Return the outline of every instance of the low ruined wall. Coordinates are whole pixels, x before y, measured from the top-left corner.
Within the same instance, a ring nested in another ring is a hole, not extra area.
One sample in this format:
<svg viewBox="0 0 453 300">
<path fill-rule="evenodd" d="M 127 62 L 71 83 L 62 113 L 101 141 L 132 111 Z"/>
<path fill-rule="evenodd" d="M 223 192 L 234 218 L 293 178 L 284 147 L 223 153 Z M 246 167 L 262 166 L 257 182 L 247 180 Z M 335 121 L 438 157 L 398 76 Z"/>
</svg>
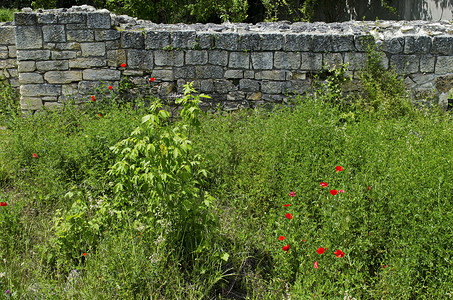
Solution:
<svg viewBox="0 0 453 300">
<path fill-rule="evenodd" d="M 15 32 L 14 27 L 10 21 L 6 23 L 0 23 L 0 80 L 5 80 L 14 87 L 19 87 L 18 74 L 16 58 L 16 43 Z"/>
<path fill-rule="evenodd" d="M 371 36 L 386 54 L 382 61 L 386 67 L 394 67 L 404 78 L 413 95 L 430 93 L 441 102 L 446 102 L 448 92 L 453 86 L 453 25 L 448 22 L 352 22 L 327 24 L 323 23 L 293 23 L 225 24 L 163 25 L 112 14 L 105 10 L 96 10 L 88 5 L 69 9 L 38 11 L 25 10 L 15 14 L 15 40 L 22 109 L 35 110 L 43 106 L 58 106 L 70 97 L 89 101 L 100 81 L 116 90 L 121 79 L 127 76 L 133 93 L 149 94 L 170 100 L 180 96 L 184 82 L 193 81 L 198 90 L 211 96 L 213 100 L 206 105 L 222 105 L 227 109 L 252 106 L 269 102 L 282 102 L 292 93 L 303 93 L 309 88 L 313 75 L 340 64 L 348 62 L 348 74 L 357 77 L 367 58 L 363 42 Z M 9 76 L 14 77 L 14 64 L 7 65 L 14 58 L 14 44 L 0 44 L 0 54 L 8 59 L 0 59 L 6 66 Z M 0 43 L 11 43 L 13 36 L 0 41 Z M 2 27 L 0 37 L 11 31 Z M 151 77 L 156 78 L 154 82 L 148 82 Z"/>
</svg>

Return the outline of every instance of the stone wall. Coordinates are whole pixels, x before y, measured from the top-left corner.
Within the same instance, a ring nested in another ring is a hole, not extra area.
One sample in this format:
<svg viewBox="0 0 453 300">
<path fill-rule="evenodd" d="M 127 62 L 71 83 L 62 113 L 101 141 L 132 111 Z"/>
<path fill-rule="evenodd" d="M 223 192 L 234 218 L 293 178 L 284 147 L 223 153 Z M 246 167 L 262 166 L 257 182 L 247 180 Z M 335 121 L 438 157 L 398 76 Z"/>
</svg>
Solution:
<svg viewBox="0 0 453 300">
<path fill-rule="evenodd" d="M 14 27 L 11 22 L 6 23 L 0 23 L 0 80 L 5 80 L 9 83 L 14 87 L 19 87 L 18 74 L 16 59 L 16 43 Z"/>
<path fill-rule="evenodd" d="M 223 105 L 227 109 L 252 106 L 269 102 L 283 102 L 293 93 L 303 94 L 309 87 L 314 74 L 322 73 L 333 66 L 348 62 L 348 74 L 356 78 L 367 60 L 363 42 L 371 36 L 384 52 L 383 64 L 387 67 L 394 67 L 404 78 L 413 94 L 433 94 L 440 102 L 446 102 L 448 91 L 453 87 L 453 25 L 449 22 L 372 22 L 318 23 L 292 23 L 225 24 L 163 25 L 112 14 L 105 10 L 96 10 L 88 5 L 69 9 L 34 11 L 27 9 L 15 14 L 15 39 L 22 108 L 26 110 L 36 110 L 43 106 L 58 106 L 70 97 L 89 101 L 102 80 L 105 87 L 110 85 L 114 88 L 106 93 L 117 91 L 120 80 L 127 77 L 130 84 L 132 93 L 149 94 L 170 100 L 180 96 L 184 82 L 194 81 L 196 89 L 213 97 L 207 106 Z M 1 41 L 0 52 L 7 59 L 0 62 L 5 63 L 9 76 L 14 76 L 14 64 L 8 65 L 14 55 L 13 36 Z M 0 36 L 11 30 L 1 27 Z M 157 78 L 150 83 L 149 78 Z"/>
</svg>

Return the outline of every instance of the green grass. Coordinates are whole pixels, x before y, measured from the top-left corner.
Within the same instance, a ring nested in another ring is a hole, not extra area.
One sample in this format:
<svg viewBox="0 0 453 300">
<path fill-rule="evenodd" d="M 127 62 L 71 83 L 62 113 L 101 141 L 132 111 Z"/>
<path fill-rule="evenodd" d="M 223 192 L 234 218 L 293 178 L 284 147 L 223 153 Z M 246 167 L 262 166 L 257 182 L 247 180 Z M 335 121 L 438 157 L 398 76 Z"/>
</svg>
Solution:
<svg viewBox="0 0 453 300">
<path fill-rule="evenodd" d="M 109 148 L 128 137 L 150 110 L 126 105 L 99 96 L 97 101 L 78 107 L 71 103 L 58 111 L 47 111 L 30 116 L 18 114 L 16 109 L 3 106 L 0 135 L 0 200 L 9 204 L 0 208 L 0 298 L 9 290 L 11 298 L 103 299 L 107 298 L 198 299 L 344 299 L 346 295 L 360 299 L 443 299 L 453 293 L 452 249 L 453 239 L 453 173 L 451 151 L 453 144 L 453 121 L 449 114 L 436 110 L 414 110 L 399 93 L 369 92 L 376 97 L 359 99 L 356 106 L 342 104 L 337 85 L 331 84 L 332 89 L 314 91 L 313 96 L 295 98 L 294 106 L 211 114 L 201 117 L 201 131 L 190 131 L 193 150 L 187 153 L 188 162 L 196 153 L 205 159 L 200 167 L 209 171 L 206 179 L 193 175 L 200 193 L 207 191 L 212 197 L 208 214 L 203 210 L 188 211 L 202 226 L 209 214 L 217 216 L 220 226 L 215 235 L 197 243 L 191 253 L 184 253 L 183 244 L 173 244 L 187 239 L 169 239 L 187 231 L 173 227 L 160 209 L 127 211 L 127 206 L 113 206 L 119 193 L 110 183 L 117 180 L 108 170 L 123 157 Z M 148 193 L 136 191 L 124 195 L 130 205 L 141 207 L 137 200 L 146 201 Z M 164 197 L 183 197 L 188 189 L 182 189 L 179 194 Z M 342 250 L 346 256 L 338 258 L 332 252 Z M 346 191 L 333 196 L 328 191 L 332 189 Z M 323 255 L 316 252 L 319 247 L 328 248 Z M 183 128 L 181 121 L 167 126 Z M 387 94 L 384 107 L 375 99 L 384 99 Z M 336 173 L 335 166 L 342 166 L 344 170 Z M 290 247 L 288 252 L 281 250 L 287 243 Z M 293 219 L 286 218 L 285 213 L 292 213 Z M 329 187 L 321 187 L 320 182 L 327 182 Z M 395 106 L 405 108 L 389 112 Z M 160 147 L 162 156 L 169 152 Z M 112 217 L 119 222 L 109 223 Z"/>
<path fill-rule="evenodd" d="M 0 8 L 0 22 L 14 21 L 14 12 L 18 12 L 20 10 L 5 8 Z"/>
</svg>

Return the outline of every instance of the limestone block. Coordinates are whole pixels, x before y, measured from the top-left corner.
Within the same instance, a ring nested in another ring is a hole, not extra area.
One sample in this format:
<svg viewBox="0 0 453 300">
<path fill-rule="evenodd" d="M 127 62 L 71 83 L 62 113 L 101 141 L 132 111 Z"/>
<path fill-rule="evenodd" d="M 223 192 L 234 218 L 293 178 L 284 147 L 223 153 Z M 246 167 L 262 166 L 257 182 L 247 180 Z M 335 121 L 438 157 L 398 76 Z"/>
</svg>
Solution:
<svg viewBox="0 0 453 300">
<path fill-rule="evenodd" d="M 0 26 L 0 40 L 2 44 L 13 45 L 16 43 L 15 30 L 13 26 Z"/>
<path fill-rule="evenodd" d="M 428 53 L 431 51 L 432 45 L 432 38 L 427 36 L 419 36 L 413 35 L 415 36 L 406 36 L 405 38 L 404 49 L 404 53 L 407 54 L 411 54 Z"/>
<path fill-rule="evenodd" d="M 346 52 L 344 55 L 344 63 L 349 65 L 348 66 L 348 70 L 352 71 L 361 70 L 366 66 L 367 61 L 367 57 L 365 53 L 350 52 Z"/>
<path fill-rule="evenodd" d="M 104 58 L 94 57 L 90 57 L 84 58 L 86 57 L 79 57 L 81 58 L 71 59 L 69 61 L 69 68 L 82 68 L 82 69 L 94 67 L 102 67 L 106 66 L 106 61 Z M 118 65 L 115 62 L 114 66 Z"/>
<path fill-rule="evenodd" d="M 272 69 L 273 67 L 273 53 L 271 52 L 251 52 L 251 57 L 253 69 Z"/>
<path fill-rule="evenodd" d="M 119 50 L 108 50 L 107 53 L 107 65 L 110 66 L 116 67 L 117 66 L 127 62 L 126 50 L 121 49 Z"/>
<path fill-rule="evenodd" d="M 19 61 L 18 64 L 18 68 L 19 72 L 23 73 L 28 72 L 32 72 L 36 70 L 36 62 L 32 61 Z"/>
<path fill-rule="evenodd" d="M 299 52 L 275 52 L 274 59 L 274 64 L 275 68 L 280 69 L 299 69 L 301 61 L 301 57 Z"/>
<path fill-rule="evenodd" d="M 9 57 L 14 58 L 18 57 L 17 56 L 17 51 L 16 46 L 8 46 L 8 53 Z"/>
<path fill-rule="evenodd" d="M 203 79 L 218 79 L 223 78 L 223 68 L 219 66 L 209 65 L 204 65 L 202 66 L 197 66 L 195 67 L 196 73 L 196 78 Z"/>
<path fill-rule="evenodd" d="M 170 51 L 160 50 L 156 50 L 158 51 L 154 51 L 155 59 L 154 61 L 157 66 L 183 66 L 184 62 L 184 52 L 182 51 L 176 51 L 174 50 Z"/>
<path fill-rule="evenodd" d="M 38 49 L 42 48 L 43 44 L 43 40 L 42 35 L 41 28 L 37 26 L 15 26 L 16 40 L 16 45 L 17 49 Z"/>
<path fill-rule="evenodd" d="M 240 101 L 245 99 L 246 97 L 246 96 L 245 92 L 239 91 L 234 91 L 227 94 L 227 100 L 230 101 Z"/>
<path fill-rule="evenodd" d="M 332 38 L 332 51 L 335 52 L 344 52 L 353 51 L 355 50 L 354 41 L 354 36 L 352 35 L 333 35 Z"/>
<path fill-rule="evenodd" d="M 32 26 L 37 24 L 37 17 L 36 13 L 22 12 L 18 12 L 14 13 L 14 21 L 17 27 L 18 26 Z"/>
<path fill-rule="evenodd" d="M 229 67 L 232 68 L 238 68 L 249 69 L 250 59 L 250 55 L 249 53 L 241 52 L 231 52 L 229 55 Z"/>
<path fill-rule="evenodd" d="M 17 57 L 19 61 L 26 60 L 49 60 L 50 58 L 50 50 L 17 50 Z"/>
<path fill-rule="evenodd" d="M 67 39 L 68 41 L 75 42 L 93 42 L 94 40 L 94 34 L 93 30 L 68 30 L 66 31 Z"/>
<path fill-rule="evenodd" d="M 225 94 L 229 92 L 237 90 L 237 88 L 230 80 L 220 79 L 216 79 L 218 80 L 214 80 L 214 91 L 221 94 Z"/>
<path fill-rule="evenodd" d="M 213 92 L 214 90 L 214 81 L 210 79 L 206 80 L 201 80 L 200 83 L 200 91 L 206 93 Z"/>
<path fill-rule="evenodd" d="M 209 51 L 209 63 L 214 65 L 227 66 L 228 62 L 228 53 L 227 51 L 217 50 L 211 50 L 213 51 Z"/>
<path fill-rule="evenodd" d="M 323 64 L 324 68 L 331 70 L 331 69 L 338 68 L 343 64 L 343 57 L 341 53 L 324 53 L 323 56 Z"/>
<path fill-rule="evenodd" d="M 277 70 L 273 70 L 271 71 L 261 71 L 256 73 L 255 75 L 255 79 L 260 80 L 285 80 L 287 71 Z"/>
<path fill-rule="evenodd" d="M 301 53 L 301 64 L 300 68 L 301 70 L 314 71 L 320 71 L 322 68 L 322 54 L 318 53 Z"/>
<path fill-rule="evenodd" d="M 435 67 L 435 74 L 446 74 L 453 73 L 453 56 L 438 56 L 437 59 Z"/>
<path fill-rule="evenodd" d="M 260 50 L 261 39 L 259 34 L 255 33 L 246 33 L 248 34 L 243 34 L 239 36 L 239 50 L 242 51 L 253 51 Z"/>
<path fill-rule="evenodd" d="M 92 43 L 82 43 L 80 44 L 83 58 L 84 57 L 97 56 L 105 56 L 106 52 L 105 45 L 105 43 L 101 42 L 96 42 Z"/>
<path fill-rule="evenodd" d="M 105 41 L 106 49 L 107 50 L 111 50 L 115 49 L 115 50 L 120 48 L 120 40 L 113 40 L 111 41 Z"/>
<path fill-rule="evenodd" d="M 171 35 L 171 44 L 174 49 L 192 49 L 195 45 L 196 35 L 195 31 L 174 31 L 176 32 L 171 32 L 170 37 Z"/>
<path fill-rule="evenodd" d="M 20 102 L 21 100 L 21 109 L 24 110 L 37 110 L 41 109 L 43 104 L 41 98 L 33 97 L 21 97 Z"/>
<path fill-rule="evenodd" d="M 60 70 L 68 70 L 69 68 L 69 62 L 66 60 L 58 60 L 56 61 L 40 61 L 36 62 L 36 64 L 37 70 L 41 71 Z"/>
<path fill-rule="evenodd" d="M 241 91 L 248 92 L 259 92 L 260 88 L 260 84 L 259 82 L 255 80 L 245 79 L 241 79 L 239 83 L 239 88 Z"/>
<path fill-rule="evenodd" d="M 261 50 L 270 51 L 281 50 L 283 47 L 285 40 L 284 41 L 284 36 L 280 34 L 266 33 L 262 33 L 261 35 L 260 33 L 261 45 Z"/>
<path fill-rule="evenodd" d="M 191 65 L 202 65 L 207 64 L 208 60 L 208 52 L 203 50 L 204 51 L 198 50 L 188 50 L 186 53 L 186 64 Z"/>
<path fill-rule="evenodd" d="M 170 46 L 171 45 L 170 38 L 170 33 L 165 31 L 145 31 L 145 49 L 151 49 L 156 50 L 163 49 Z"/>
<path fill-rule="evenodd" d="M 55 101 L 49 102 L 51 101 L 46 101 L 44 102 L 43 103 L 45 108 L 49 110 L 55 110 L 60 109 L 62 108 L 62 104 Z"/>
<path fill-rule="evenodd" d="M 383 43 L 382 48 L 384 52 L 387 52 L 393 54 L 402 53 L 404 48 L 405 42 L 405 41 L 404 37 L 396 37 L 398 38 L 393 38 L 384 40 Z"/>
<path fill-rule="evenodd" d="M 94 32 L 94 36 L 96 41 L 104 41 L 119 40 L 121 36 L 120 32 L 116 30 L 95 30 Z"/>
<path fill-rule="evenodd" d="M 64 25 L 43 25 L 42 28 L 43 34 L 43 38 L 44 42 L 59 43 L 67 42 L 66 41 L 66 35 Z"/>
<path fill-rule="evenodd" d="M 32 97 L 53 96 L 59 96 L 61 92 L 61 85 L 41 84 L 24 84 L 20 86 L 20 92 L 23 97 Z"/>
<path fill-rule="evenodd" d="M 83 80 L 97 80 L 95 81 L 104 80 L 112 80 L 117 81 L 115 80 L 120 80 L 120 75 L 121 75 L 120 71 L 116 70 L 106 69 L 88 69 L 83 71 Z"/>
<path fill-rule="evenodd" d="M 102 13 L 98 11 L 91 13 L 87 13 L 87 26 L 88 28 L 99 29 L 110 29 L 111 27 L 111 20 L 110 13 L 106 12 Z"/>
<path fill-rule="evenodd" d="M 64 43 L 61 43 L 55 44 L 55 50 L 61 50 L 59 51 L 70 50 L 74 50 L 79 51 L 81 50 L 80 43 L 78 42 L 68 42 Z"/>
<path fill-rule="evenodd" d="M 42 75 L 37 73 L 20 73 L 19 76 L 19 80 L 20 84 L 35 84 L 44 83 L 44 80 Z"/>
<path fill-rule="evenodd" d="M 311 82 L 307 80 L 291 80 L 287 82 L 286 83 L 283 91 L 284 93 L 295 94 L 299 94 L 297 95 L 303 94 L 311 88 Z"/>
<path fill-rule="evenodd" d="M 263 80 L 261 84 L 261 91 L 264 93 L 274 94 L 278 94 L 282 93 L 282 82 L 277 81 L 273 81 Z"/>
<path fill-rule="evenodd" d="M 51 54 L 51 59 L 56 60 L 71 59 L 75 59 L 76 57 L 76 51 L 52 51 Z"/>
<path fill-rule="evenodd" d="M 214 38 L 215 42 L 215 48 L 218 49 L 236 51 L 240 48 L 238 47 L 239 43 L 239 35 L 235 33 L 217 33 Z"/>
<path fill-rule="evenodd" d="M 195 66 L 184 66 L 180 68 L 175 68 L 175 78 L 180 79 L 192 79 L 196 78 L 196 70 Z"/>
<path fill-rule="evenodd" d="M 262 93 L 260 92 L 256 92 L 252 93 L 249 93 L 247 96 L 247 100 L 249 100 L 256 101 L 261 100 L 262 96 Z"/>
<path fill-rule="evenodd" d="M 226 70 L 224 74 L 224 78 L 227 79 L 243 78 L 243 70 Z"/>
<path fill-rule="evenodd" d="M 87 20 L 87 15 L 86 13 L 78 12 L 62 12 L 58 14 L 58 23 L 63 24 L 86 24 Z"/>
<path fill-rule="evenodd" d="M 390 59 L 390 63 L 392 67 L 394 67 L 396 72 L 399 74 L 411 74 L 419 72 L 420 59 L 420 55 L 392 55 Z"/>
<path fill-rule="evenodd" d="M 361 52 L 365 52 L 367 51 L 369 47 L 371 47 L 375 45 L 375 39 L 373 36 L 369 35 L 360 35 L 354 37 L 354 44 L 356 49 Z"/>
<path fill-rule="evenodd" d="M 150 70 L 154 68 L 153 61 L 153 56 L 151 51 L 143 50 L 129 49 L 131 50 L 127 50 L 127 67 L 130 68 L 138 68 L 146 70 Z"/>
<path fill-rule="evenodd" d="M 312 35 L 302 34 L 287 34 L 285 37 L 285 43 L 283 49 L 283 50 L 288 51 L 309 51 L 309 49 L 311 49 L 312 40 L 313 36 Z"/>
<path fill-rule="evenodd" d="M 59 84 L 65 84 L 74 82 L 78 82 L 82 80 L 82 71 L 49 71 L 44 74 L 44 78 L 48 83 Z"/>
<path fill-rule="evenodd" d="M 440 76 L 436 78 L 435 77 L 434 83 L 435 81 L 435 86 L 438 91 L 442 93 L 448 93 L 453 87 L 453 75 L 450 75 L 446 76 Z"/>
<path fill-rule="evenodd" d="M 449 55 L 453 55 L 453 36 L 435 36 L 433 40 L 433 44 L 432 51 L 434 54 Z"/>
<path fill-rule="evenodd" d="M 286 75 L 288 75 L 286 79 L 289 80 L 305 80 L 307 75 L 305 71 L 304 73 L 298 72 L 290 72 Z"/>
<path fill-rule="evenodd" d="M 427 73 L 433 73 L 435 69 L 435 65 L 436 57 L 432 55 L 422 55 L 420 58 L 420 72 Z"/>
<path fill-rule="evenodd" d="M 17 63 L 16 59 L 6 59 L 4 60 L 0 60 L 0 69 L 16 68 L 17 67 Z"/>
<path fill-rule="evenodd" d="M 128 76 L 139 76 L 139 77 L 143 76 L 144 72 L 145 71 L 135 70 L 125 69 L 127 70 L 124 70 L 122 74 Z"/>
<path fill-rule="evenodd" d="M 5 46 L 0 46 L 0 59 L 7 59 L 9 57 L 8 48 Z"/>
<path fill-rule="evenodd" d="M 124 48 L 144 49 L 144 37 L 143 32 L 139 31 L 125 31 L 121 32 L 121 47 Z"/>
<path fill-rule="evenodd" d="M 254 79 L 255 77 L 255 72 L 250 70 L 245 70 L 244 73 L 244 78 L 250 79 Z"/>
<path fill-rule="evenodd" d="M 40 24 L 56 24 L 57 22 L 57 14 L 53 13 L 46 12 L 44 13 L 37 13 L 37 23 Z"/>
<path fill-rule="evenodd" d="M 10 77 L 18 77 L 18 72 L 17 68 L 9 68 L 11 69 L 7 69 L 8 74 L 9 72 Z"/>
<path fill-rule="evenodd" d="M 203 33 L 197 33 L 196 42 L 198 43 L 198 47 L 201 49 L 211 49 L 214 47 L 215 43 L 214 39 L 214 35 L 210 33 L 206 33 L 202 32 Z M 197 44 L 196 43 L 195 48 L 197 48 Z"/>
<path fill-rule="evenodd" d="M 172 69 L 153 69 L 151 76 L 159 80 L 169 81 L 173 81 L 175 78 L 174 73 Z"/>
<path fill-rule="evenodd" d="M 311 51 L 316 52 L 331 52 L 333 51 L 332 46 L 332 36 L 327 34 L 316 34 L 314 35 L 313 35 L 311 47 L 310 46 Z"/>
</svg>

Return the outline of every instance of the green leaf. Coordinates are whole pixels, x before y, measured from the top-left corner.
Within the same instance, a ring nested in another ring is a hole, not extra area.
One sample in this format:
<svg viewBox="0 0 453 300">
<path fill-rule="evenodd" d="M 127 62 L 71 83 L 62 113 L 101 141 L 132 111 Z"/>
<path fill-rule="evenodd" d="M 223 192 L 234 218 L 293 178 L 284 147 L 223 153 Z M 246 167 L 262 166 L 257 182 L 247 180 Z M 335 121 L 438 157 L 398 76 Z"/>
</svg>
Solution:
<svg viewBox="0 0 453 300">
<path fill-rule="evenodd" d="M 229 254 L 225 252 L 225 253 L 222 254 L 220 258 L 226 262 L 228 261 L 230 255 Z"/>
</svg>

